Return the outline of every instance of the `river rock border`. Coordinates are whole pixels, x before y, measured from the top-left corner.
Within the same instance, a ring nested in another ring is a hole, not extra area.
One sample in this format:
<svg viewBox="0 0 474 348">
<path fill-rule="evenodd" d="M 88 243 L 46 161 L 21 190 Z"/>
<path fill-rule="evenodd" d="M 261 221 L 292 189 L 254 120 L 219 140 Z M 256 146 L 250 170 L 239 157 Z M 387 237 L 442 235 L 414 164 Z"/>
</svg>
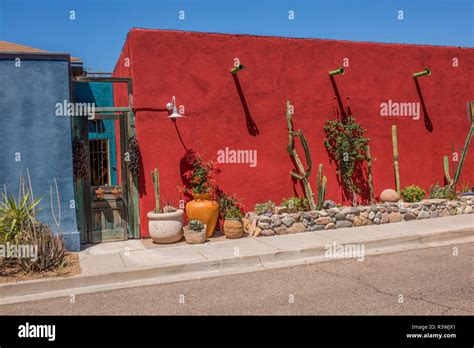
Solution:
<svg viewBox="0 0 474 348">
<path fill-rule="evenodd" d="M 473 213 L 474 201 L 474 196 L 467 196 L 457 200 L 431 199 L 415 203 L 398 202 L 394 203 L 381 203 L 368 206 L 348 207 L 336 207 L 315 211 L 288 213 L 285 207 L 276 207 L 275 214 L 257 215 L 252 212 L 248 213 L 244 222 L 249 236 L 268 236 L 323 230 L 399 222 Z"/>
</svg>

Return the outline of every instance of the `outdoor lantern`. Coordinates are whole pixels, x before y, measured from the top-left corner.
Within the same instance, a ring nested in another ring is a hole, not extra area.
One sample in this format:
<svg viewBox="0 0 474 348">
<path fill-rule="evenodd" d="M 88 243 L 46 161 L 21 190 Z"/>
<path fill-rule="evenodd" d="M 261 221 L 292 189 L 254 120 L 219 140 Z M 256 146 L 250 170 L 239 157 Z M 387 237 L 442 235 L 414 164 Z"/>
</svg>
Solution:
<svg viewBox="0 0 474 348">
<path fill-rule="evenodd" d="M 176 105 L 175 96 L 173 96 L 172 99 L 172 101 L 166 104 L 166 108 L 168 111 L 172 111 L 172 113 L 167 117 L 174 120 L 176 119 L 185 117 L 185 116 L 180 114 L 177 109 Z"/>
<path fill-rule="evenodd" d="M 341 66 L 340 68 L 335 70 L 329 71 L 329 75 L 332 76 L 338 75 L 340 74 L 344 74 L 345 72 L 345 71 Z"/>
<path fill-rule="evenodd" d="M 413 75 L 414 78 L 418 78 L 424 76 L 430 76 L 431 74 L 431 70 L 427 68 L 426 67 L 423 71 L 415 73 Z"/>
</svg>

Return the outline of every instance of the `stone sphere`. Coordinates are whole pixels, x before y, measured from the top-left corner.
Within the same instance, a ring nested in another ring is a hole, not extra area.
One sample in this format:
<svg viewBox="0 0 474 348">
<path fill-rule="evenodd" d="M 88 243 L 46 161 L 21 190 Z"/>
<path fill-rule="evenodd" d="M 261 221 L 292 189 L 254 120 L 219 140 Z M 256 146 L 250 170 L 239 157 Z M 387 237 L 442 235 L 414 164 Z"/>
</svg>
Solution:
<svg viewBox="0 0 474 348">
<path fill-rule="evenodd" d="M 380 195 L 380 200 L 383 202 L 398 202 L 398 201 L 400 198 L 399 194 L 396 191 L 392 189 L 385 189 Z"/>
</svg>

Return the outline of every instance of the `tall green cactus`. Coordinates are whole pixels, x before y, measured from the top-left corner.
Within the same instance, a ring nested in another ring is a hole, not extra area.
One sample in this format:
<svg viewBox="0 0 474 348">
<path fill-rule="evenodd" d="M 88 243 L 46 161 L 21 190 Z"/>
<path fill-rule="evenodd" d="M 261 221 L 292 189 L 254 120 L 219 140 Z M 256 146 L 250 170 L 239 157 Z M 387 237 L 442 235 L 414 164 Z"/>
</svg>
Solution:
<svg viewBox="0 0 474 348">
<path fill-rule="evenodd" d="M 395 125 L 393 125 L 392 128 L 392 139 L 393 149 L 394 163 L 394 167 L 396 183 L 396 190 L 399 195 L 400 195 L 400 178 L 399 173 L 398 152 L 398 148 L 397 133 L 397 129 Z"/>
<path fill-rule="evenodd" d="M 449 162 L 448 156 L 444 156 L 444 171 L 446 179 L 448 183 L 448 185 L 452 186 L 453 184 L 453 179 L 450 177 Z"/>
<path fill-rule="evenodd" d="M 374 202 L 374 193 L 373 186 L 372 167 L 372 161 L 370 149 L 370 146 L 367 146 L 367 155 L 368 175 L 368 179 L 369 193 L 370 203 L 373 204 Z"/>
<path fill-rule="evenodd" d="M 305 194 L 309 204 L 311 210 L 316 210 L 317 207 L 315 203 L 311 186 L 308 179 L 311 173 L 312 167 L 312 163 L 311 159 L 308 145 L 305 136 L 301 130 L 293 131 L 292 114 L 290 101 L 287 101 L 286 117 L 289 135 L 289 142 L 287 148 L 288 153 L 292 157 L 296 164 L 298 172 L 291 170 L 290 175 L 298 180 L 302 181 L 305 190 Z M 306 171 L 294 147 L 294 137 L 299 137 L 304 150 L 308 168 Z"/>
<path fill-rule="evenodd" d="M 322 209 L 324 201 L 326 188 L 327 179 L 326 176 L 322 177 L 322 169 L 323 165 L 319 163 L 318 172 L 317 182 L 318 190 L 318 199 L 317 210 L 318 210 Z"/>
<path fill-rule="evenodd" d="M 151 172 L 152 178 L 155 194 L 155 211 L 156 213 L 160 213 L 160 196 L 159 177 L 159 172 L 157 168 L 156 168 Z"/>
<path fill-rule="evenodd" d="M 444 168 L 445 176 L 450 186 L 455 186 L 457 183 L 459 179 L 461 172 L 471 140 L 473 136 L 474 130 L 474 123 L 472 123 L 464 145 L 463 150 L 461 154 L 461 157 L 455 170 L 454 176 L 451 180 L 449 168 L 449 163 L 448 156 L 444 156 Z"/>
</svg>

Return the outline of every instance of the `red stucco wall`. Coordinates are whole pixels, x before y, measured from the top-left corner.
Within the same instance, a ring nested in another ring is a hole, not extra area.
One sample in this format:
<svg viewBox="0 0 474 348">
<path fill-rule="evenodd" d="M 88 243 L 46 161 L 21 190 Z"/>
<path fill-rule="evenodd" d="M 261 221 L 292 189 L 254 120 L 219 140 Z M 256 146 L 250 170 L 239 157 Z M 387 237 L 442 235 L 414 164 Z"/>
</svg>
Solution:
<svg viewBox="0 0 474 348">
<path fill-rule="evenodd" d="M 443 155 L 450 154 L 452 146 L 462 148 L 469 128 L 466 113 L 466 102 L 474 100 L 473 83 L 474 50 L 463 48 L 368 43 L 307 39 L 297 39 L 133 29 L 129 34 L 114 75 L 133 77 L 137 135 L 143 157 L 144 171 L 140 178 L 141 234 L 148 235 L 146 213 L 153 209 L 154 201 L 150 172 L 156 165 L 160 171 L 162 199 L 176 205 L 180 196 L 175 186 L 181 185 L 180 166 L 185 146 L 204 153 L 207 158 L 216 157 L 217 151 L 222 149 L 257 150 L 257 166 L 251 169 L 248 164 L 223 164 L 217 183 L 229 194 L 235 193 L 250 210 L 256 202 L 271 199 L 278 203 L 285 197 L 302 194 L 301 186 L 292 182 L 289 173 L 293 166 L 286 149 L 288 136 L 285 119 L 285 102 L 288 98 L 295 107 L 294 126 L 302 129 L 308 141 L 314 165 L 311 183 L 315 191 L 317 165 L 322 162 L 328 181 L 326 198 L 339 202 L 343 201 L 335 170 L 324 147 L 324 120 L 335 117 L 335 91 L 327 72 L 341 66 L 344 58 L 350 59 L 346 74 L 334 78 L 344 104 L 348 95 L 351 113 L 367 130 L 372 152 L 374 188 L 377 197 L 383 189 L 394 187 L 391 125 L 397 125 L 398 133 L 401 185 L 418 184 L 427 190 L 432 183 L 443 180 Z M 423 110 L 418 122 L 406 117 L 380 117 L 380 104 L 390 99 L 396 102 L 421 102 L 411 73 L 423 70 L 426 65 L 433 71 L 432 76 L 420 78 L 419 83 L 429 119 L 424 122 Z M 237 56 L 247 68 L 237 75 L 251 116 L 258 130 L 258 135 L 249 134 L 243 104 L 230 71 Z M 187 118 L 178 120 L 175 126 L 165 112 L 151 109 L 164 107 L 174 94 L 179 104 L 184 105 Z M 474 182 L 474 152 L 468 153 L 460 181 Z M 131 57 L 131 68 L 123 68 L 123 58 Z M 123 103 L 121 93 L 115 93 L 117 103 Z M 452 67 L 453 58 L 458 58 L 459 67 Z M 300 157 L 304 158 L 304 152 L 299 148 Z"/>
</svg>

